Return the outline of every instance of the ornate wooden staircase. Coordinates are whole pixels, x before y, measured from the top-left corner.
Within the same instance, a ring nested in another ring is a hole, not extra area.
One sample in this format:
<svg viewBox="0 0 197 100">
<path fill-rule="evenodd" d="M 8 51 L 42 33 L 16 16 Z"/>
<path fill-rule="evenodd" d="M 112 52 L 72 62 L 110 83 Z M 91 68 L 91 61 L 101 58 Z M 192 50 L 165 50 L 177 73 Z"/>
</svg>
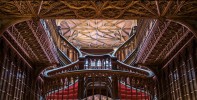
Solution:
<svg viewBox="0 0 197 100">
<path fill-rule="evenodd" d="M 56 35 L 60 38 L 56 39 L 61 41 L 56 44 L 58 49 L 57 52 L 59 52 L 59 60 L 61 60 L 60 67 L 53 68 L 47 69 L 44 73 L 45 82 L 44 87 L 45 98 L 48 100 L 60 100 L 77 99 L 81 100 L 82 99 L 86 99 L 90 98 L 94 100 L 97 96 L 101 100 L 103 96 L 109 99 L 138 100 L 152 100 L 155 96 L 155 85 L 153 79 L 152 79 L 154 75 L 152 71 L 145 67 L 131 66 L 135 60 L 133 56 L 136 56 L 137 44 L 132 44 L 136 42 L 135 34 L 133 33 L 128 41 L 127 41 L 111 54 L 98 55 L 94 55 L 85 53 L 83 53 L 71 44 L 60 34 Z"/>
<path fill-rule="evenodd" d="M 99 55 L 95 56 L 91 55 L 88 55 L 84 57 L 81 57 L 75 62 L 62 67 L 56 68 L 51 70 L 47 70 L 44 75 L 45 75 L 46 80 L 49 80 L 48 81 L 45 86 L 49 86 L 45 88 L 47 92 L 46 98 L 49 100 L 55 100 L 74 99 L 84 99 L 92 95 L 99 94 L 101 94 L 114 99 L 130 99 L 145 100 L 149 100 L 154 97 L 150 95 L 151 91 L 149 89 L 153 89 L 153 87 L 149 86 L 148 85 L 152 82 L 151 79 L 154 74 L 149 70 L 142 69 L 140 68 L 127 65 L 119 61 L 117 61 L 116 57 L 113 57 L 109 55 Z M 125 83 L 127 85 L 125 85 L 121 83 Z"/>
</svg>

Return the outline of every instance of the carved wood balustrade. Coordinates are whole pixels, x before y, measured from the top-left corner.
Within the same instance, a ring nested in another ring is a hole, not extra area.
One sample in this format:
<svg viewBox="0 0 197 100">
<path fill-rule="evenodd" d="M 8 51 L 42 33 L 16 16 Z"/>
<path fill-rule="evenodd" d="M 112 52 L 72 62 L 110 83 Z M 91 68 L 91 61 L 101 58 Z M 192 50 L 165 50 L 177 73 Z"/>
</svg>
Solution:
<svg viewBox="0 0 197 100">
<path fill-rule="evenodd" d="M 119 61 L 118 62 L 116 57 L 112 57 L 109 55 L 88 55 L 84 57 L 80 57 L 79 60 L 76 61 L 72 63 L 65 66 L 64 66 L 50 70 L 46 71 L 47 75 L 45 76 L 52 76 L 57 74 L 61 74 L 72 71 L 85 70 L 103 70 L 116 70 L 125 71 L 133 73 L 139 74 L 145 77 L 152 77 L 154 75 L 151 71 L 147 69 L 143 69 L 131 66 L 123 63 Z M 101 61 L 100 63 L 98 62 Z"/>
<path fill-rule="evenodd" d="M 137 32 L 136 28 L 138 27 L 134 26 L 132 29 L 130 34 L 131 34 L 130 38 L 123 44 L 117 48 L 118 49 L 114 51 L 112 55 L 117 57 L 117 59 L 124 62 L 125 59 L 131 55 L 132 55 L 133 51 L 134 53 L 137 47 L 136 42 L 137 41 L 136 36 L 136 30 Z"/>
<path fill-rule="evenodd" d="M 61 62 L 65 64 L 71 64 L 69 63 L 74 62 L 78 60 L 78 57 L 82 56 L 81 52 L 74 46 L 63 36 L 61 31 L 59 26 L 58 28 L 54 20 L 43 20 L 42 21 L 45 25 L 47 30 L 50 30 L 50 36 L 54 43 L 57 49 L 57 52 L 59 57 L 58 57 Z M 47 21 L 47 23 L 45 22 Z"/>
<path fill-rule="evenodd" d="M 71 43 L 70 45 L 70 42 L 67 41 L 66 38 L 61 35 L 60 34 L 60 39 L 61 37 L 60 42 L 61 44 L 60 49 L 62 52 L 66 54 L 69 59 L 73 62 L 79 59 L 77 58 L 83 55 L 81 53 L 78 49 L 79 48 L 74 47 Z"/>
<path fill-rule="evenodd" d="M 152 71 L 130 66 L 118 61 L 116 57 L 113 57 L 109 55 L 87 55 L 83 57 L 79 57 L 79 60 L 75 62 L 68 65 L 64 66 L 54 69 L 45 71 L 44 75 L 46 80 L 48 80 L 46 85 L 45 83 L 45 88 L 46 98 L 49 100 L 56 98 L 65 99 L 81 99 L 86 98 L 89 96 L 97 94 L 103 95 L 116 99 L 120 98 L 124 98 L 123 94 L 117 92 L 123 91 L 122 90 L 123 86 L 126 86 L 127 90 L 126 91 L 130 93 L 130 92 L 134 90 L 137 92 L 142 93 L 140 97 L 138 94 L 136 98 L 142 98 L 146 97 L 147 100 L 149 100 L 155 96 L 155 94 L 153 94 L 154 90 L 154 82 L 151 78 L 155 75 L 152 72 Z M 73 91 L 78 92 L 77 94 L 73 94 Z M 105 79 L 110 80 L 106 83 Z M 128 98 L 132 93 L 131 94 L 127 94 Z M 151 82 L 152 86 L 150 86 L 149 82 Z M 68 89 L 72 87 L 72 90 Z M 74 96 L 68 96 L 71 95 L 71 94 Z M 149 86 L 149 90 L 148 88 L 147 86 Z M 134 98 L 134 97 L 129 97 L 132 98 Z M 103 93 L 100 92 L 103 91 Z M 61 93 L 64 92 L 66 93 Z M 70 94 L 69 93 L 70 90 Z"/>
<path fill-rule="evenodd" d="M 112 55 L 117 57 L 118 59 L 118 60 L 130 65 L 134 65 L 136 63 L 137 59 L 136 59 L 137 57 L 135 56 L 139 55 L 141 50 L 143 50 L 143 46 L 144 42 L 150 34 L 148 32 L 154 27 L 155 23 L 156 20 L 149 20 L 141 19 L 143 20 L 138 20 L 137 27 L 133 27 L 133 30 L 131 32 L 132 34 L 130 38 L 116 50 L 115 51 Z"/>
</svg>

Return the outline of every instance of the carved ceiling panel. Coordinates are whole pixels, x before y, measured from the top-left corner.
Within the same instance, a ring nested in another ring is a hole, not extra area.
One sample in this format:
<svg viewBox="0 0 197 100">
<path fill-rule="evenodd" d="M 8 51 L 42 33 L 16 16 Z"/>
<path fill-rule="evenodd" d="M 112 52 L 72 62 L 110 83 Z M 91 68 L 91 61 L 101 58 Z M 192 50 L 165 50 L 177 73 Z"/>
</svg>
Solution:
<svg viewBox="0 0 197 100">
<path fill-rule="evenodd" d="M 42 18 L 52 18 L 81 19 L 91 19 L 89 18 L 98 19 L 126 19 L 147 18 L 167 18 L 171 19 L 178 18 L 183 18 L 187 17 L 196 19 L 197 15 L 197 1 L 186 1 L 182 0 L 166 1 L 157 1 L 159 0 L 151 1 L 137 1 L 129 0 L 121 1 L 123 0 L 118 1 L 112 0 L 68 0 L 64 1 L 58 1 L 60 2 L 52 1 L 1 1 L 0 4 L 0 18 L 5 18 L 9 15 L 10 18 L 17 17 L 28 17 L 33 18 L 31 17 Z"/>
<path fill-rule="evenodd" d="M 76 47 L 87 48 L 112 48 L 117 47 L 122 44 L 132 35 L 131 32 L 132 28 L 137 25 L 137 20 L 56 20 L 57 24 L 57 25 L 61 27 L 62 34 L 68 39 L 68 41 L 75 45 Z"/>
</svg>

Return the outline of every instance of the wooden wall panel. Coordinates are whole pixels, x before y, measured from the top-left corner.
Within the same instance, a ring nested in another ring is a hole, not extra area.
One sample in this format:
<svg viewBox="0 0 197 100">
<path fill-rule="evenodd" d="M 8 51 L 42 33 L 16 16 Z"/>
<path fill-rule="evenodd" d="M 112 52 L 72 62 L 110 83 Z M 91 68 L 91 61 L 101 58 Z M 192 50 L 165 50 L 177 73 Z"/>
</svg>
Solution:
<svg viewBox="0 0 197 100">
<path fill-rule="evenodd" d="M 167 66 L 165 66 L 161 71 L 160 69 L 160 74 L 158 77 L 158 87 L 160 92 L 158 98 L 160 100 L 197 100 L 197 59 L 196 60 L 197 54 L 197 39 L 195 38 L 194 38 L 178 53 L 178 55 L 173 58 Z"/>
<path fill-rule="evenodd" d="M 13 47 L 8 43 L 4 39 L 0 38 L 0 79 L 0 100 L 40 100 L 41 91 L 40 93 L 39 91 L 41 90 L 42 86 L 41 80 L 36 80 L 34 77 L 33 69 L 31 67 L 33 66 L 31 66 L 21 58 L 22 57 L 18 55 Z"/>
</svg>

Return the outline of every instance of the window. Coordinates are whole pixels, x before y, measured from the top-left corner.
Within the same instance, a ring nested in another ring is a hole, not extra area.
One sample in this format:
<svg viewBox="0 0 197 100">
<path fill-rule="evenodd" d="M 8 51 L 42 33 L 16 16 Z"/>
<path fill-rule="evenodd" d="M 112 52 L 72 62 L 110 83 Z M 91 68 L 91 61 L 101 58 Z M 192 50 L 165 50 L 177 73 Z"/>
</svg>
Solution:
<svg viewBox="0 0 197 100">
<path fill-rule="evenodd" d="M 97 62 L 97 66 L 101 66 L 101 61 L 100 58 Z"/>
</svg>

